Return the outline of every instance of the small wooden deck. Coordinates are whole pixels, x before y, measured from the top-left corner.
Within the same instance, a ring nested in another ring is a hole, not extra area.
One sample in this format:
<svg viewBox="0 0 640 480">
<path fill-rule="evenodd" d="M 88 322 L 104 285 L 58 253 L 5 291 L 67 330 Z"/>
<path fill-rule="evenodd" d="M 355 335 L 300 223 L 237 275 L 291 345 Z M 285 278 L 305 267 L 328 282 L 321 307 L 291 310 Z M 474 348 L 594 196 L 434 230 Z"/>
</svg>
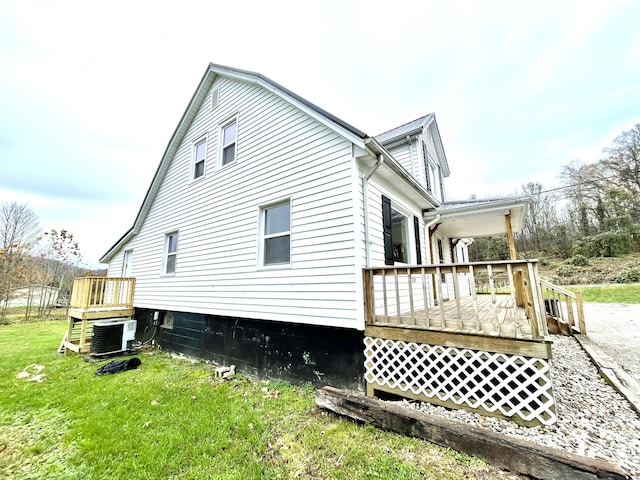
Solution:
<svg viewBox="0 0 640 480">
<path fill-rule="evenodd" d="M 102 320 L 116 318 L 131 319 L 134 313 L 133 300 L 135 285 L 135 278 L 106 277 L 84 277 L 75 279 L 70 306 L 68 311 L 69 327 L 61 343 L 58 351 L 62 353 L 73 351 L 77 353 L 88 353 L 91 348 L 91 342 L 93 335 L 93 323 Z"/>
</svg>

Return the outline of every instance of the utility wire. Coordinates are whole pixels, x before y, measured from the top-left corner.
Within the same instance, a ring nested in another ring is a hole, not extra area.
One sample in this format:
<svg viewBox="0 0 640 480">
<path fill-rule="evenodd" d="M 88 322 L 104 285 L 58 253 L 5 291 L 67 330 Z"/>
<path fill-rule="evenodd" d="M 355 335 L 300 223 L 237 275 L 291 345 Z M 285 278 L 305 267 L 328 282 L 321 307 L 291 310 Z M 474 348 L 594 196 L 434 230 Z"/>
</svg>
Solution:
<svg viewBox="0 0 640 480">
<path fill-rule="evenodd" d="M 538 195 L 543 193 L 547 193 L 556 191 L 570 188 L 582 185 L 596 183 L 603 180 L 607 180 L 615 177 L 618 175 L 609 175 L 611 176 L 602 177 L 598 179 L 591 180 L 587 180 L 564 186 L 552 188 L 551 189 L 543 190 L 537 193 L 532 194 L 534 195 Z"/>
</svg>

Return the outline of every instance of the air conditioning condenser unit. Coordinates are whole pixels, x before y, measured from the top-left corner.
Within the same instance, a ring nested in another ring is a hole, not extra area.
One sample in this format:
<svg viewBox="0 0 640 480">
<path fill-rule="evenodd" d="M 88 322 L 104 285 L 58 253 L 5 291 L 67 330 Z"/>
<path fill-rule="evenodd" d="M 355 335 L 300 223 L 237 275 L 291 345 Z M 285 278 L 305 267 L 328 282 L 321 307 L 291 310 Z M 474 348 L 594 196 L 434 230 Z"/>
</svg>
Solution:
<svg viewBox="0 0 640 480">
<path fill-rule="evenodd" d="M 128 350 L 135 337 L 137 320 L 131 320 L 113 319 L 111 320 L 102 320 L 94 323 L 93 328 L 93 332 L 90 350 L 92 354 L 100 355 L 116 353 Z"/>
</svg>

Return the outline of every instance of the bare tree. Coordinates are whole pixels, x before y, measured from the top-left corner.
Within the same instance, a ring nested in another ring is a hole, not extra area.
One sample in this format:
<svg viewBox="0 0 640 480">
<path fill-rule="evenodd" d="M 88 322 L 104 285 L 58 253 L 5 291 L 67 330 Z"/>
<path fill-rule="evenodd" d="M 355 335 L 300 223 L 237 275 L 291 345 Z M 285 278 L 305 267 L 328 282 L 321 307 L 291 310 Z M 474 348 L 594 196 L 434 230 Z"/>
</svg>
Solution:
<svg viewBox="0 0 640 480">
<path fill-rule="evenodd" d="M 614 139 L 612 146 L 604 150 L 605 157 L 599 163 L 607 178 L 607 187 L 622 194 L 623 198 L 632 200 L 627 206 L 631 221 L 635 223 L 640 222 L 640 124 L 636 124 L 633 128 L 622 133 Z"/>
<path fill-rule="evenodd" d="M 44 261 L 41 268 L 42 282 L 50 287 L 55 287 L 56 294 L 67 300 L 70 294 L 74 277 L 82 270 L 78 267 L 82 260 L 78 243 L 75 242 L 73 234 L 64 229 L 58 231 L 54 229 L 49 232 L 45 233 L 47 244 L 46 251 L 41 255 Z M 54 290 L 47 289 L 48 294 L 42 296 L 38 314 L 46 316 L 50 314 L 54 302 L 51 293 Z"/>
<path fill-rule="evenodd" d="M 6 313 L 12 292 L 16 286 L 20 285 L 21 271 L 22 264 L 31 249 L 38 240 L 40 229 L 38 218 L 35 214 L 27 205 L 11 202 L 0 205 L 0 322 L 4 323 L 6 319 Z"/>
<path fill-rule="evenodd" d="M 530 182 L 522 186 L 522 193 L 530 197 L 530 202 L 529 211 L 524 224 L 522 233 L 519 235 L 524 241 L 525 250 L 531 250 L 538 252 L 542 250 L 544 246 L 552 241 L 551 237 L 558 222 L 556 210 L 556 199 L 553 192 L 545 192 L 542 184 L 535 182 Z"/>
</svg>

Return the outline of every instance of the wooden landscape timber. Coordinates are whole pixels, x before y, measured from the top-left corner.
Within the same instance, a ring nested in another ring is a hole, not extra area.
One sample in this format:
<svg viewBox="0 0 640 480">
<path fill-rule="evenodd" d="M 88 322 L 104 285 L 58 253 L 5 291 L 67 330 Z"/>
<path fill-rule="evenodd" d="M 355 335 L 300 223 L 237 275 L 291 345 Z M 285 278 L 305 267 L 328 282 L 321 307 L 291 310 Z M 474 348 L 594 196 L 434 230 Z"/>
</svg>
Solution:
<svg viewBox="0 0 640 480">
<path fill-rule="evenodd" d="M 619 466 L 607 461 L 582 456 L 520 440 L 495 432 L 438 418 L 431 415 L 377 399 L 329 387 L 325 387 L 317 391 L 316 398 L 317 406 L 362 423 L 409 436 L 415 437 L 484 459 L 492 465 L 517 473 L 541 479 L 565 480 L 608 479 L 624 479 L 628 478 Z"/>
</svg>

